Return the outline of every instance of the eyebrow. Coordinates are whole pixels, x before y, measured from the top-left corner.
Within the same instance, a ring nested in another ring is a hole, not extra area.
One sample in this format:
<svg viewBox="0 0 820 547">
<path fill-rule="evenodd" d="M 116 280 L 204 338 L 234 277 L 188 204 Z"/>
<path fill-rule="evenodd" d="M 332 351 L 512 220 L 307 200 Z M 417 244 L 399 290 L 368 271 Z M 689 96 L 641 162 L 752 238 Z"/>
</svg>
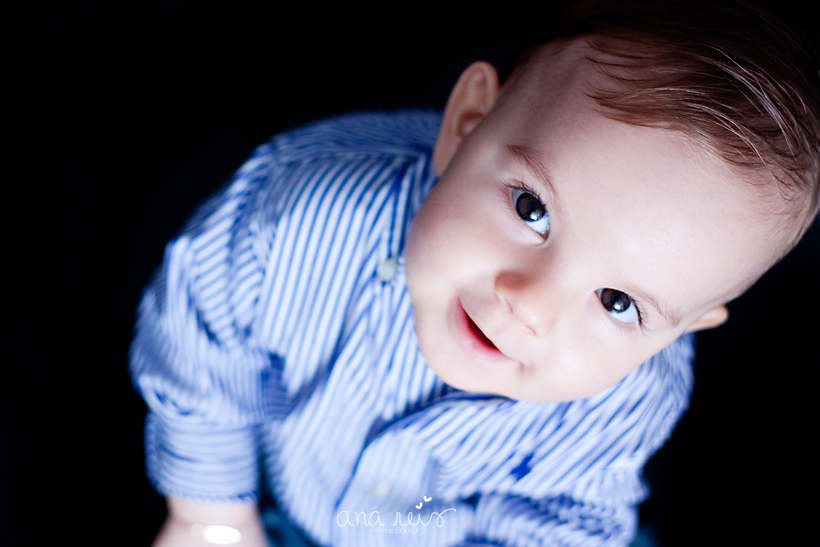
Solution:
<svg viewBox="0 0 820 547">
<path fill-rule="evenodd" d="M 560 208 L 558 201 L 558 196 L 550 178 L 544 165 L 538 158 L 536 153 L 530 148 L 524 145 L 508 144 L 507 147 L 512 154 L 526 165 L 543 187 L 549 191 L 553 198 L 556 207 Z"/>
</svg>

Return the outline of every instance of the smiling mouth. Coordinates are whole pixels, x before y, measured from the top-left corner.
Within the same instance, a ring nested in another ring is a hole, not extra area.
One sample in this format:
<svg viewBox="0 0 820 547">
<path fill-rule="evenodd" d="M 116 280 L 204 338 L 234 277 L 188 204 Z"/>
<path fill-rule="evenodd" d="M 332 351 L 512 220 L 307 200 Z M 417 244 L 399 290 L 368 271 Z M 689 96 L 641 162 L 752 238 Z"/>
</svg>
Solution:
<svg viewBox="0 0 820 547">
<path fill-rule="evenodd" d="M 490 349 L 497 351 L 499 351 L 497 347 L 493 343 L 473 321 L 469 315 L 465 313 L 469 329 L 476 338 L 480 342 L 485 346 Z"/>
<path fill-rule="evenodd" d="M 457 333 L 463 347 L 474 356 L 483 360 L 498 361 L 507 361 L 510 359 L 497 348 L 495 344 L 483 333 L 463 307 L 459 298 L 454 307 Z"/>
</svg>

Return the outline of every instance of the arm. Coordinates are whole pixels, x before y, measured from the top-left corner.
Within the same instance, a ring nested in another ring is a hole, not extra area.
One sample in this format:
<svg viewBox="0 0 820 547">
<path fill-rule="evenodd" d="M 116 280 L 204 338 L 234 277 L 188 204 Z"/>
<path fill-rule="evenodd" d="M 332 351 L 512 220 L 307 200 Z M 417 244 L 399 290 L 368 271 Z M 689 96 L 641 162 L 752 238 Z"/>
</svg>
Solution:
<svg viewBox="0 0 820 547">
<path fill-rule="evenodd" d="M 168 245 L 162 267 L 144 293 L 129 361 L 133 380 L 150 409 L 145 432 L 146 459 L 150 479 L 160 493 L 168 497 L 169 519 L 157 539 L 157 545 L 205 545 L 209 544 L 190 532 L 193 525 L 221 524 L 239 528 L 243 535 L 242 545 L 266 545 L 256 509 L 259 424 L 276 412 L 269 401 L 278 397 L 276 361 L 246 339 L 248 326 L 253 318 L 264 269 L 250 225 L 252 202 L 263 175 L 264 162 L 257 161 L 253 169 L 242 169 L 235 180 L 204 207 L 178 238 Z"/>
</svg>

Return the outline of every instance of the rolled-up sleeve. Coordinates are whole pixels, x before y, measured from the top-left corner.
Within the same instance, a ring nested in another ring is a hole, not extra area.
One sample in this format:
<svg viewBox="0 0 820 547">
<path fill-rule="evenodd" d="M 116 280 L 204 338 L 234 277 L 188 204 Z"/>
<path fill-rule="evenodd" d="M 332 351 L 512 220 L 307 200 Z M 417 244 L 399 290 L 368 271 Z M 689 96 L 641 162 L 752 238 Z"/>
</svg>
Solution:
<svg viewBox="0 0 820 547">
<path fill-rule="evenodd" d="M 252 328 L 264 273 L 264 247 L 260 247 L 252 206 L 258 190 L 269 178 L 268 152 L 263 146 L 220 193 L 204 206 L 177 238 L 167 245 L 163 265 L 145 291 L 139 308 L 135 337 L 129 355 L 133 382 L 149 407 L 145 433 L 146 460 L 150 479 L 161 494 L 218 500 L 254 499 L 258 488 L 258 447 L 259 424 L 278 411 L 275 405 L 284 400 L 280 387 L 280 360 L 254 341 Z"/>
</svg>

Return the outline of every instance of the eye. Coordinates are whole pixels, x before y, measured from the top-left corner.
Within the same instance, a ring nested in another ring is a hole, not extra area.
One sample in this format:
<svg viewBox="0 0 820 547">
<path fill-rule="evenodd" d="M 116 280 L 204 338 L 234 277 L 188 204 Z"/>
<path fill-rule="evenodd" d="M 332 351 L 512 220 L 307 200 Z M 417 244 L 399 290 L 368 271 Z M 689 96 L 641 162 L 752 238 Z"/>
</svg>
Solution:
<svg viewBox="0 0 820 547">
<path fill-rule="evenodd" d="M 513 189 L 513 201 L 516 211 L 520 218 L 530 226 L 533 230 L 542 235 L 546 236 L 549 232 L 550 224 L 549 215 L 545 207 L 538 197 L 527 191 L 519 189 Z"/>
<path fill-rule="evenodd" d="M 637 307 L 630 296 L 620 291 L 607 288 L 596 291 L 604 308 L 617 320 L 624 323 L 634 323 L 639 320 L 639 315 Z"/>
</svg>

